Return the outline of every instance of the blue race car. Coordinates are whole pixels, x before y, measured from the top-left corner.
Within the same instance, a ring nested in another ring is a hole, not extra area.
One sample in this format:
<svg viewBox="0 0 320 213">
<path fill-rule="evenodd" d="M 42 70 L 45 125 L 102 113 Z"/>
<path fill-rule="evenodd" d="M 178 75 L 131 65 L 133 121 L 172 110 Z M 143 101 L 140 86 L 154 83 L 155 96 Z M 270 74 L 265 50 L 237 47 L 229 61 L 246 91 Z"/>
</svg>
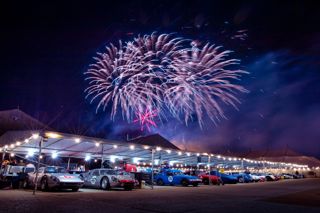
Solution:
<svg viewBox="0 0 320 213">
<path fill-rule="evenodd" d="M 234 184 L 238 183 L 238 181 L 237 177 L 230 175 L 226 175 L 228 174 L 221 173 L 217 171 L 210 171 L 210 175 L 214 175 L 220 177 L 222 182 L 222 184 Z"/>
<path fill-rule="evenodd" d="M 230 173 L 230 175 L 236 177 L 239 183 L 250 183 L 254 181 L 252 177 L 249 174 L 245 173 L 234 172 Z"/>
<path fill-rule="evenodd" d="M 155 175 L 155 178 L 154 178 L 158 186 L 159 185 L 175 185 L 190 186 L 188 185 L 198 186 L 199 182 L 200 184 L 202 180 L 195 176 L 192 176 L 183 174 L 183 172 L 179 170 L 168 169 L 164 169 L 159 173 Z"/>
</svg>

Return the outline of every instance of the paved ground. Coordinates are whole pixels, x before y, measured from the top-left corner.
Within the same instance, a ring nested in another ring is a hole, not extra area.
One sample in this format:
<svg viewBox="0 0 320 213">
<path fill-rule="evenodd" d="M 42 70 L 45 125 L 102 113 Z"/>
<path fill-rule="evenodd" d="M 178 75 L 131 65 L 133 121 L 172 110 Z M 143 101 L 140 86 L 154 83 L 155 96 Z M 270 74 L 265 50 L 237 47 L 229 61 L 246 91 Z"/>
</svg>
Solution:
<svg viewBox="0 0 320 213">
<path fill-rule="evenodd" d="M 205 212 L 257 212 L 255 213 L 272 212 L 300 212 L 298 213 L 320 212 L 320 179 L 302 179 L 300 180 L 292 180 L 273 182 L 245 184 L 218 186 L 180 187 L 157 187 L 153 190 L 145 189 L 130 191 L 115 190 L 113 191 L 105 191 L 89 189 L 82 189 L 78 192 L 71 192 L 67 191 L 59 192 L 39 192 L 33 197 L 31 190 L 0 190 L 0 212 L 92 212 L 96 213 L 101 212 Z"/>
</svg>

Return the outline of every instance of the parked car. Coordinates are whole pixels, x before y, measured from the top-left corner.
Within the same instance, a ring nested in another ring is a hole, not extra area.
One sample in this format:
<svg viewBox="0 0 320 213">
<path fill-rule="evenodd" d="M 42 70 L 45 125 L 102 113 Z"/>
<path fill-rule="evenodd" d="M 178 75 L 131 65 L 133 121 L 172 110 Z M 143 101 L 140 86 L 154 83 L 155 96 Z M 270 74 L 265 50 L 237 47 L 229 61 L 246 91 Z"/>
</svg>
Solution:
<svg viewBox="0 0 320 213">
<path fill-rule="evenodd" d="M 294 179 L 294 176 L 291 174 L 282 173 L 281 176 L 280 174 L 281 179 Z"/>
<path fill-rule="evenodd" d="M 238 183 L 238 181 L 237 177 L 223 173 L 221 173 L 218 171 L 214 171 L 216 170 L 212 171 L 211 170 L 210 175 L 214 175 L 220 177 L 222 181 L 223 184 L 234 184 Z"/>
<path fill-rule="evenodd" d="M 261 174 L 265 176 L 266 181 L 276 181 L 280 179 L 281 178 L 273 174 L 269 173 L 267 174 Z"/>
<path fill-rule="evenodd" d="M 163 169 L 163 170 L 156 174 L 154 178 L 155 182 L 156 180 L 157 185 L 177 185 L 188 186 L 190 185 L 195 186 L 199 186 L 197 185 L 203 181 L 199 178 L 195 176 L 192 176 L 183 174 L 183 172 L 179 170 L 169 169 Z"/>
<path fill-rule="evenodd" d="M 84 186 L 87 187 L 96 188 L 100 188 L 104 190 L 110 189 L 116 187 L 120 187 L 125 189 L 126 190 L 132 190 L 134 187 L 136 182 L 134 178 L 128 173 L 122 170 L 106 169 L 103 168 L 99 169 L 94 169 L 89 171 L 89 172 L 81 174 L 82 177 L 84 181 Z"/>
<path fill-rule="evenodd" d="M 46 166 L 48 167 L 40 167 L 38 171 L 38 173 L 37 186 L 40 187 L 42 191 L 45 191 L 51 189 L 72 189 L 72 191 L 78 191 L 80 187 L 82 187 L 84 182 L 76 175 L 70 174 L 62 167 L 50 166 Z M 26 188 L 32 186 L 33 188 L 35 184 L 36 172 L 32 172 L 27 174 L 27 176 L 24 183 L 24 187 Z"/>
<path fill-rule="evenodd" d="M 249 173 L 249 174 L 252 178 L 254 182 L 264 182 L 266 180 L 264 175 L 262 175 L 258 173 Z"/>
<path fill-rule="evenodd" d="M 71 174 L 75 175 L 79 177 L 81 177 L 81 174 L 85 173 L 85 171 L 77 170 L 69 170 L 68 173 Z"/>
<path fill-rule="evenodd" d="M 236 177 L 239 183 L 248 183 L 253 182 L 253 178 L 249 175 L 250 174 L 237 172 L 232 172 L 228 174 L 235 177 Z"/>
<path fill-rule="evenodd" d="M 6 165 L 5 167 L 1 169 L 0 174 L 0 188 L 8 186 L 12 185 L 11 186 L 14 188 L 19 188 L 24 184 L 22 184 L 26 178 L 27 174 L 27 173 L 36 171 L 34 167 L 24 166 L 20 166 Z"/>
<path fill-rule="evenodd" d="M 217 185 L 223 184 L 223 183 L 220 177 L 219 177 L 215 175 L 210 175 L 210 177 L 209 176 L 209 173 L 201 173 L 197 176 L 201 179 L 203 184 L 208 185 L 209 185 L 209 178 L 210 178 L 210 183 L 210 184 Z"/>
</svg>

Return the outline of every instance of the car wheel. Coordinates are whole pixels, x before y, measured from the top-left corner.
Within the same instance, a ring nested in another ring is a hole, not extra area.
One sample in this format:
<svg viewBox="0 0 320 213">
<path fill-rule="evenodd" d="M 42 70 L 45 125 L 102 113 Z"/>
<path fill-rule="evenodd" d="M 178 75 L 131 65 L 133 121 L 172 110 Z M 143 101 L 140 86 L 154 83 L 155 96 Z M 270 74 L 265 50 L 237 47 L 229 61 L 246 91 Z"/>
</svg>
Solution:
<svg viewBox="0 0 320 213">
<path fill-rule="evenodd" d="M 164 185 L 164 183 L 162 179 L 158 179 L 157 181 L 157 185 L 162 186 Z"/>
<path fill-rule="evenodd" d="M 181 185 L 184 186 L 188 186 L 189 185 L 189 181 L 187 179 L 183 179 L 181 182 Z"/>
<path fill-rule="evenodd" d="M 78 186 L 77 188 L 72 188 L 72 191 L 75 192 L 79 191 L 79 190 Z"/>
<path fill-rule="evenodd" d="M 107 177 L 103 177 L 100 184 L 101 189 L 106 190 L 110 189 L 109 179 Z"/>
<path fill-rule="evenodd" d="M 207 179 L 203 179 L 203 184 L 208 185 L 209 185 L 209 180 Z"/>
<path fill-rule="evenodd" d="M 240 183 L 244 183 L 244 179 L 245 178 L 241 177 L 239 178 L 238 179 L 239 184 Z"/>
<path fill-rule="evenodd" d="M 47 191 L 48 189 L 48 185 L 47 180 L 45 177 L 41 182 L 41 183 L 40 187 L 42 191 Z"/>
<path fill-rule="evenodd" d="M 192 183 L 193 187 L 197 187 L 198 185 L 198 183 L 193 183 L 193 185 Z"/>
</svg>

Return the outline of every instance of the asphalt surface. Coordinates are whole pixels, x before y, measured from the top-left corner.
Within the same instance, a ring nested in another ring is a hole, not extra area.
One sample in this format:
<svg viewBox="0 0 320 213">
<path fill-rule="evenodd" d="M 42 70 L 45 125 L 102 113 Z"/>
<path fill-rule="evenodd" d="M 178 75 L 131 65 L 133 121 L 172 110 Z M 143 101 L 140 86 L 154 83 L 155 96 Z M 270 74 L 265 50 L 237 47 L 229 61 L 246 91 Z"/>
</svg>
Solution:
<svg viewBox="0 0 320 213">
<path fill-rule="evenodd" d="M 0 212 L 92 212 L 96 213 L 101 212 L 177 212 L 265 212 L 300 212 L 298 213 L 320 212 L 320 179 L 301 179 L 299 180 L 286 180 L 275 182 L 256 183 L 219 186 L 180 187 L 157 187 L 153 190 L 149 189 L 141 189 L 130 191 L 115 190 L 109 191 L 104 191 L 92 189 L 82 189 L 78 192 L 65 191 L 51 192 L 42 192 L 38 191 L 34 197 L 31 190 L 0 190 Z"/>
</svg>

